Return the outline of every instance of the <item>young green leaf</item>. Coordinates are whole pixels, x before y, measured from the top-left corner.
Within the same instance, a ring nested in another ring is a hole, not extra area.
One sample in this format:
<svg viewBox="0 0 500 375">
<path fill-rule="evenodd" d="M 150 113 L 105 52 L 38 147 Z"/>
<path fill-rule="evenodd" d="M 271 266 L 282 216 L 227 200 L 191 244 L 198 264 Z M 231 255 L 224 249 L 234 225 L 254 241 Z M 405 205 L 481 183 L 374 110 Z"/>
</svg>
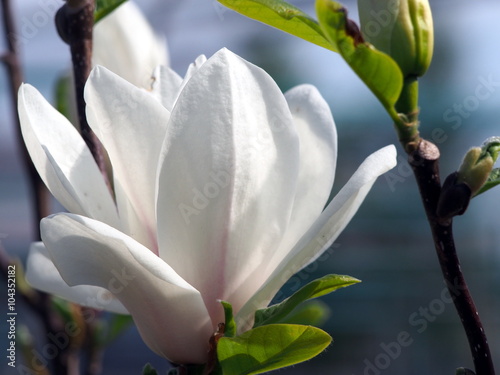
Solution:
<svg viewBox="0 0 500 375">
<path fill-rule="evenodd" d="M 96 0 L 96 4 L 94 14 L 94 23 L 98 23 L 101 19 L 105 17 L 120 5 L 124 3 L 127 0 Z"/>
<path fill-rule="evenodd" d="M 316 20 L 311 18 L 298 8 L 282 0 L 218 0 L 221 4 L 246 16 L 266 24 L 320 46 L 333 51 L 337 51 L 333 45 L 328 41 Z"/>
<path fill-rule="evenodd" d="M 328 305 L 320 300 L 311 300 L 302 303 L 298 306 L 289 314 L 282 320 L 278 323 L 309 325 L 317 327 L 321 327 L 328 319 L 331 314 L 331 310 Z"/>
<path fill-rule="evenodd" d="M 345 287 L 359 282 L 361 281 L 350 276 L 330 274 L 315 280 L 307 284 L 291 296 L 280 303 L 263 309 L 257 310 L 255 314 L 255 320 L 254 327 L 277 323 L 282 321 L 301 303 L 307 300 L 322 296 L 332 292 L 340 288 Z"/>
<path fill-rule="evenodd" d="M 228 302 L 224 301 L 220 301 L 223 307 L 225 315 L 225 320 L 224 335 L 227 337 L 233 337 L 236 333 L 236 324 L 233 315 L 232 305 Z"/>
<path fill-rule="evenodd" d="M 403 76 L 396 62 L 389 56 L 384 53 L 377 50 L 370 44 L 364 41 L 362 36 L 356 24 L 347 18 L 347 11 L 339 3 L 329 0 L 316 0 L 316 10 L 319 22 L 324 34 L 328 39 L 338 50 L 341 55 L 350 66 L 376 96 L 392 117 L 395 116 L 394 106 L 399 98 L 403 84 Z"/>
<path fill-rule="evenodd" d="M 496 186 L 500 184 L 500 168 L 494 168 L 491 172 L 487 180 L 481 188 L 474 196 L 474 197 L 479 195 Z"/>
<path fill-rule="evenodd" d="M 258 374 L 299 363 L 312 358 L 322 352 L 332 341 L 331 337 L 325 332 L 315 327 L 298 325 L 278 324 L 255 328 L 248 331 L 239 336 L 232 338 L 223 337 L 219 340 L 217 354 L 224 375 L 249 375 Z"/>
</svg>

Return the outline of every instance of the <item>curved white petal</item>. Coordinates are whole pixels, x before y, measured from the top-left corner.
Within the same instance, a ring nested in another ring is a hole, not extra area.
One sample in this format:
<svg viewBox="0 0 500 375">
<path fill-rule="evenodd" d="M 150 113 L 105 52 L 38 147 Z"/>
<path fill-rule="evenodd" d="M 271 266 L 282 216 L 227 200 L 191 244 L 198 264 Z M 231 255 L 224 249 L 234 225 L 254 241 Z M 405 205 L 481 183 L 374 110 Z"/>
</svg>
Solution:
<svg viewBox="0 0 500 375">
<path fill-rule="evenodd" d="M 197 57 L 194 62 L 189 65 L 185 75 L 182 87 L 184 87 L 187 82 L 201 67 L 207 60 L 206 56 L 202 54 Z"/>
<path fill-rule="evenodd" d="M 204 55 L 199 55 L 193 63 L 190 64 L 184 77 L 182 78 L 170 68 L 164 66 L 160 66 L 156 68 L 153 74 L 153 80 L 151 94 L 162 103 L 164 107 L 171 111 L 180 93 L 189 80 L 207 60 Z"/>
<path fill-rule="evenodd" d="M 26 279 L 30 285 L 38 289 L 63 298 L 81 305 L 104 310 L 120 314 L 129 314 L 125 307 L 107 290 L 98 286 L 82 285 L 70 286 L 64 281 L 53 263 L 47 250 L 42 242 L 36 242 L 31 244 L 26 265 Z"/>
<path fill-rule="evenodd" d="M 127 228 L 134 228 L 135 233 L 134 237 L 152 250 L 156 250 L 156 231 L 155 198 L 156 174 L 160 151 L 170 114 L 164 107 L 147 92 L 134 86 L 122 78 L 103 67 L 98 66 L 93 69 L 85 87 L 85 98 L 87 105 L 87 117 L 89 124 L 103 144 L 109 156 L 113 169 L 118 208 L 121 219 L 127 221 Z M 125 192 L 126 197 L 119 196 Z M 133 210 L 128 207 L 129 203 Z"/>
<path fill-rule="evenodd" d="M 265 72 L 223 48 L 203 64 L 187 83 L 173 109 L 164 147 L 164 158 L 159 174 L 157 211 L 160 254 L 178 273 L 201 292 L 215 325 L 223 320 L 222 311 L 216 299 L 229 299 L 236 311 L 258 288 L 264 280 L 259 270 L 279 244 L 289 220 L 298 172 L 298 140 L 287 104 L 277 85 Z"/>
<path fill-rule="evenodd" d="M 288 253 L 302 236 L 311 226 L 323 210 L 326 204 L 333 185 L 337 158 L 337 136 L 335 124 L 329 106 L 314 86 L 308 85 L 300 85 L 288 91 L 285 95 L 294 120 L 294 124 L 299 136 L 300 146 L 300 166 L 298 183 L 295 195 L 293 207 L 289 225 L 280 247 L 275 251 L 272 259 L 268 263 L 268 269 L 272 272 L 276 266 Z"/>
<path fill-rule="evenodd" d="M 207 60 L 204 55 L 199 55 L 194 62 L 190 64 L 183 79 L 171 69 L 164 66 L 160 66 L 156 68 L 153 74 L 152 95 L 163 104 L 164 107 L 171 111 L 180 93 L 191 77 Z"/>
<path fill-rule="evenodd" d="M 95 220 L 72 214 L 58 214 L 42 220 L 41 224 L 42 238 L 53 261 L 63 278 L 70 285 L 94 285 L 107 289 L 116 296 L 132 315 L 144 341 L 152 350 L 176 363 L 202 363 L 206 361 L 208 340 L 213 330 L 208 314 L 199 292 L 186 282 L 166 263 L 142 245 L 115 229 Z"/>
<path fill-rule="evenodd" d="M 151 93 L 167 110 L 172 111 L 173 106 L 179 94 L 182 81 L 182 78 L 170 68 L 165 66 L 158 66 L 153 73 L 153 80 Z"/>
<path fill-rule="evenodd" d="M 101 174 L 88 148 L 78 132 L 68 120 L 48 103 L 38 91 L 30 85 L 23 84 L 19 90 L 19 113 L 22 133 L 27 149 L 36 168 L 42 179 L 56 199 L 69 211 L 91 217 L 114 226 L 120 227 L 115 205 Z"/>
<path fill-rule="evenodd" d="M 150 85 L 152 72 L 159 65 L 168 65 L 168 59 L 166 45 L 166 41 L 156 35 L 139 9 L 133 2 L 127 1 L 95 25 L 93 43 L 93 65 L 103 65 L 136 86 L 146 88 Z"/>
<path fill-rule="evenodd" d="M 318 258 L 334 241 L 346 226 L 354 215 L 377 178 L 379 176 L 392 168 L 396 165 L 396 148 L 391 145 L 383 148 L 372 154 L 365 160 L 347 183 L 329 204 L 310 228 L 294 247 L 263 286 L 247 303 L 238 314 L 237 321 L 239 329 L 243 330 L 252 324 L 253 314 L 257 308 L 267 306 L 271 299 L 291 276 Z"/>
</svg>

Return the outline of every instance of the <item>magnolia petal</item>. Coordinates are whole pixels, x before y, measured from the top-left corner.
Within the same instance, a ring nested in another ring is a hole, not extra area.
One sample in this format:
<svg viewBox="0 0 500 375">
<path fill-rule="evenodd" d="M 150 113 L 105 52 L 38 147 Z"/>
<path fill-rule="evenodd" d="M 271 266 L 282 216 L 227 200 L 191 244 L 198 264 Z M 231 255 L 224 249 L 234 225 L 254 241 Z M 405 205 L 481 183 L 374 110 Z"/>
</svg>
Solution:
<svg viewBox="0 0 500 375">
<path fill-rule="evenodd" d="M 69 286 L 62 278 L 51 259 L 47 250 L 42 242 L 36 242 L 31 244 L 26 265 L 26 279 L 30 285 L 39 290 L 52 294 L 81 305 L 104 310 L 120 314 L 129 314 L 123 305 L 107 290 L 98 286 L 83 285 Z"/>
<path fill-rule="evenodd" d="M 289 225 L 279 249 L 274 252 L 274 257 L 268 261 L 268 269 L 272 272 L 277 264 L 283 260 L 290 250 L 302 236 L 311 226 L 321 213 L 325 207 L 333 185 L 337 158 L 337 136 L 335 124 L 329 106 L 314 86 L 308 85 L 302 85 L 289 90 L 285 95 L 293 117 L 295 126 L 299 136 L 300 146 L 300 168 L 297 188 L 295 194 L 294 203 Z"/>
<path fill-rule="evenodd" d="M 168 65 L 168 58 L 165 39 L 157 36 L 140 10 L 133 2 L 127 1 L 95 25 L 93 43 L 93 64 L 104 66 L 138 87 L 147 88 L 151 81 L 151 74 L 158 65 Z"/>
<path fill-rule="evenodd" d="M 156 173 L 160 151 L 170 113 L 156 100 L 147 92 L 134 86 L 105 68 L 97 66 L 93 69 L 85 87 L 85 98 L 87 105 L 87 117 L 90 125 L 107 150 L 113 169 L 116 191 L 118 208 L 121 218 L 132 224 L 142 223 L 142 234 L 133 237 L 142 242 L 146 246 L 152 249 L 156 248 L 155 190 L 156 182 Z M 123 207 L 125 203 L 130 203 L 134 210 Z M 117 196 L 122 193 L 126 193 L 126 198 Z M 124 216 L 124 212 L 128 212 L 128 216 Z M 144 242 L 143 238 L 149 239 Z"/>
<path fill-rule="evenodd" d="M 237 316 L 237 321 L 239 329 L 243 330 L 252 324 L 253 314 L 257 308 L 267 306 L 271 299 L 291 276 L 318 258 L 334 241 L 346 226 L 354 215 L 377 178 L 392 168 L 396 165 L 396 148 L 391 144 L 370 155 L 360 166 L 351 178 L 325 209 L 311 227 L 293 248 L 288 255 L 276 269 L 263 286 L 247 303 L 241 310 Z"/>
<path fill-rule="evenodd" d="M 77 215 L 67 214 L 58 214 L 42 220 L 41 224 L 42 238 L 55 265 L 68 285 L 92 285 L 104 288 L 114 294 L 131 314 L 145 343 L 155 352 L 177 363 L 204 363 L 207 358 L 208 340 L 213 331 L 208 314 L 199 292 L 179 276 L 171 267 L 145 247 L 126 235 L 103 223 Z M 184 334 L 189 330 L 189 335 Z"/>
<path fill-rule="evenodd" d="M 170 68 L 165 66 L 158 66 L 153 73 L 152 94 L 167 110 L 171 111 L 179 93 L 182 81 L 182 78 Z"/>
<path fill-rule="evenodd" d="M 199 55 L 194 62 L 189 65 L 185 76 L 183 79 L 179 76 L 170 68 L 162 66 L 157 67 L 153 75 L 152 95 L 162 103 L 164 107 L 171 111 L 180 93 L 193 74 L 207 61 L 206 57 L 203 55 Z"/>
<path fill-rule="evenodd" d="M 280 90 L 267 73 L 223 48 L 202 65 L 186 84 L 173 109 L 163 152 L 163 162 L 159 173 L 157 213 L 160 256 L 196 288 L 200 291 L 215 324 L 223 321 L 222 309 L 216 299 L 229 299 L 236 311 L 256 291 L 264 280 L 259 270 L 278 246 L 289 220 L 298 172 L 298 141 L 288 106 Z"/>
<path fill-rule="evenodd" d="M 120 180 L 115 178 L 114 185 L 114 189 L 116 197 L 116 202 L 119 209 L 120 217 L 124 218 L 121 224 L 121 231 L 125 233 L 129 236 L 149 249 L 156 255 L 158 255 L 158 247 L 156 231 L 156 225 L 151 219 L 147 220 L 139 216 L 126 192 L 122 183 Z"/>
<path fill-rule="evenodd" d="M 51 192 L 62 205 L 69 211 L 91 217 L 113 226 L 120 227 L 115 205 L 101 174 L 88 148 L 78 132 L 68 120 L 48 103 L 38 91 L 30 85 L 24 83 L 19 90 L 19 112 L 22 134 L 30 156 L 40 176 Z"/>
<path fill-rule="evenodd" d="M 202 54 L 197 57 L 194 62 L 189 65 L 184 78 L 183 86 L 185 86 L 185 84 L 198 70 L 207 60 L 206 56 Z"/>
<path fill-rule="evenodd" d="M 191 78 L 198 70 L 207 60 L 206 56 L 204 55 L 199 55 L 194 62 L 190 64 L 187 70 L 180 87 L 179 92 L 180 93 Z"/>
</svg>

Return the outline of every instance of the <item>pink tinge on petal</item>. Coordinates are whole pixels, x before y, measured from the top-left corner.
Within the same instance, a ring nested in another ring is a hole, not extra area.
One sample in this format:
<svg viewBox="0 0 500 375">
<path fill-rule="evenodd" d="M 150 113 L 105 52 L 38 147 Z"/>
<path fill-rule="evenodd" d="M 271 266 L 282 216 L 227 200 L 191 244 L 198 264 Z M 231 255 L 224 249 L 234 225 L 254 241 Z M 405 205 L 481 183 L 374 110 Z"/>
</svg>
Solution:
<svg viewBox="0 0 500 375">
<path fill-rule="evenodd" d="M 201 293 L 214 324 L 223 321 L 223 311 L 217 299 L 228 300 L 237 311 L 264 282 L 265 276 L 260 271 L 273 252 L 278 248 L 289 222 L 298 175 L 299 153 L 299 141 L 288 105 L 278 86 L 267 73 L 223 48 L 192 73 L 173 107 L 161 156 L 158 183 L 157 213 L 160 256 Z"/>
</svg>

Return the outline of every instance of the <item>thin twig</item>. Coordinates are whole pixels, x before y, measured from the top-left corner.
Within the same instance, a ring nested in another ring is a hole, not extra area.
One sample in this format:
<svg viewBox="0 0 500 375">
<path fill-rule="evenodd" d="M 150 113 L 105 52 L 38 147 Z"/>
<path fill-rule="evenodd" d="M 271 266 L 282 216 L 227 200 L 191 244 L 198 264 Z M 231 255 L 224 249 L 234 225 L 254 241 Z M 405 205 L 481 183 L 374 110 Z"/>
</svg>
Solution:
<svg viewBox="0 0 500 375">
<path fill-rule="evenodd" d="M 416 151 L 409 154 L 409 162 L 414 172 L 422 200 L 431 229 L 436 250 L 443 275 L 466 333 L 473 358 L 475 369 L 477 375 L 494 375 L 495 372 L 487 339 L 479 316 L 461 269 L 454 242 L 451 219 L 445 220 L 440 220 L 436 213 L 441 190 L 441 185 L 439 173 L 439 149 L 433 144 L 425 140 L 421 140 Z"/>
<path fill-rule="evenodd" d="M 103 148 L 101 143 L 87 122 L 84 95 L 84 88 L 92 67 L 92 39 L 94 20 L 94 13 L 95 5 L 94 0 L 68 0 L 66 4 L 59 10 L 56 16 L 56 23 L 59 34 L 64 41 L 70 46 L 72 60 L 78 116 L 81 134 L 93 156 L 99 168 L 108 187 L 111 186 L 109 181 Z"/>
</svg>

